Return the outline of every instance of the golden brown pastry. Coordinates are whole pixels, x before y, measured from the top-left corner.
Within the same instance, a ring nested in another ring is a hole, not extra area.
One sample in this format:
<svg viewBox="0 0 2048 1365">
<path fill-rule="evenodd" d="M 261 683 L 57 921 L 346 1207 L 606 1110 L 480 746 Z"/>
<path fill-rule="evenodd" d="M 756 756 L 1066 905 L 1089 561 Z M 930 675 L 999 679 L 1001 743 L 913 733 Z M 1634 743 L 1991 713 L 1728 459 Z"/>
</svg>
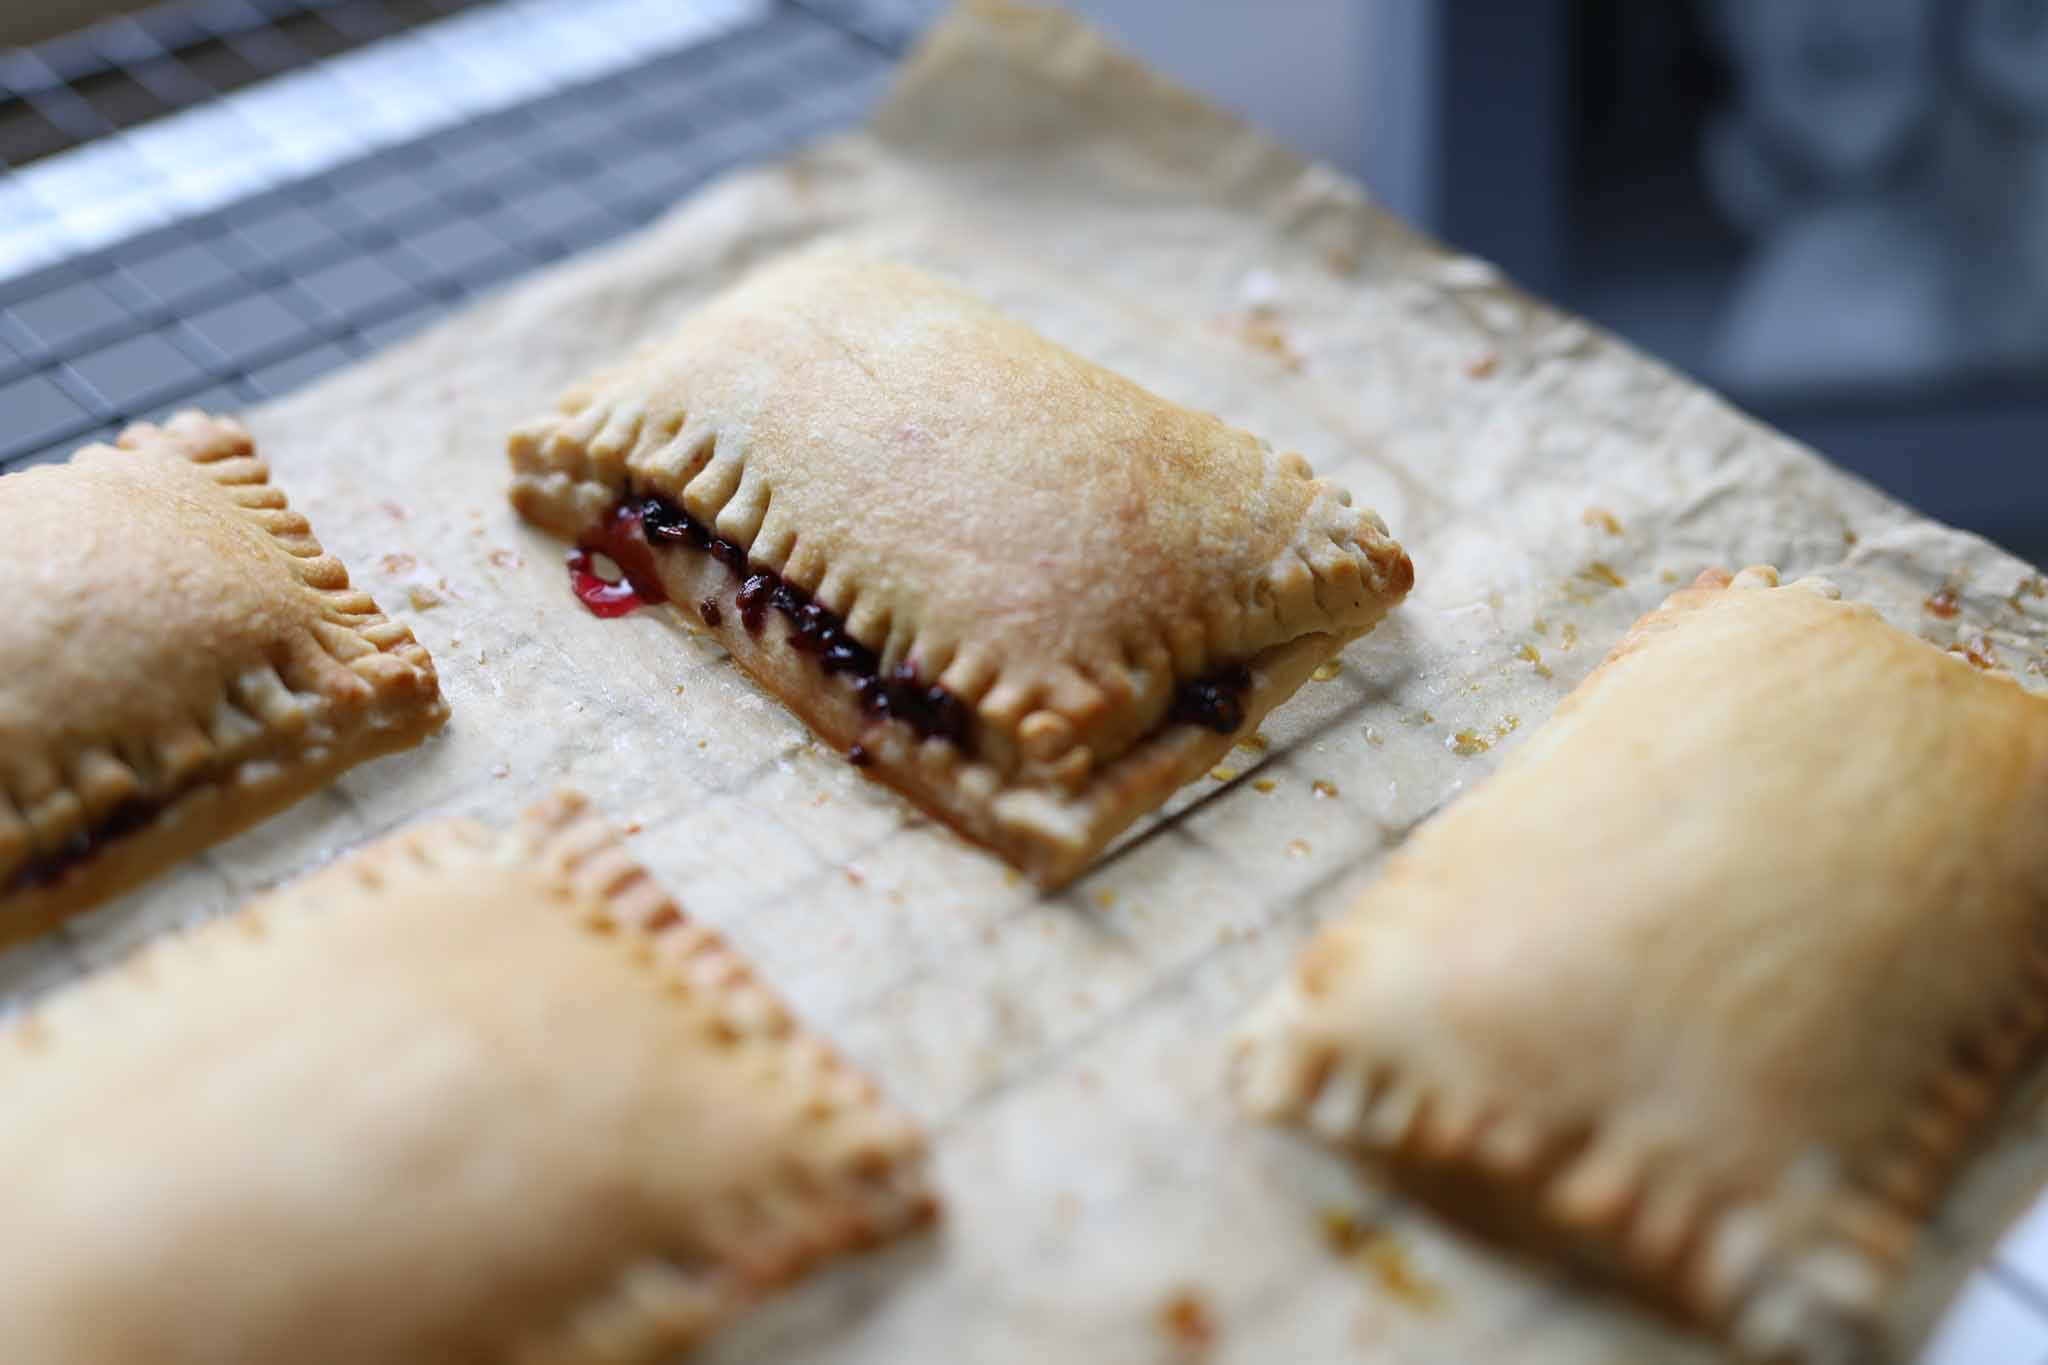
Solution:
<svg viewBox="0 0 2048 1365">
<path fill-rule="evenodd" d="M 1379 1154 L 1420 1189 L 1524 1221 L 1547 1249 L 1586 1257 L 1716 1327 L 1757 1360 L 1863 1360 L 1890 1283 L 1961 1150 L 1987 1120 L 2048 1017 L 2048 701 L 1909 636 L 1811 580 L 1781 588 L 1768 568 L 1710 575 L 1648 614 L 1498 774 L 1419 831 L 1349 912 L 1326 927 L 1245 1033 L 1235 1079 L 1252 1109 Z"/>
<path fill-rule="evenodd" d="M 415 744 L 447 718 L 432 662 L 404 626 L 385 617 L 274 488 L 245 431 L 233 421 L 187 412 L 163 427 L 135 425 L 110 446 L 81 449 L 67 464 L 0 476 L 0 751 L 0 944 L 27 936 L 275 812 L 368 758 Z"/>
<path fill-rule="evenodd" d="M 905 267 L 825 249 L 761 270 L 690 318 L 673 336 L 572 391 L 559 410 L 512 435 L 513 502 L 538 525 L 621 562 L 628 587 L 582 581 L 585 599 L 605 611 L 638 597 L 673 601 L 709 629 L 760 682 L 857 763 L 1050 887 L 1075 876 L 1117 833 L 1211 763 L 1345 643 L 1369 630 L 1412 586 L 1412 566 L 1377 517 L 1252 436 L 1160 398 L 1044 339 L 954 288 Z"/>
<path fill-rule="evenodd" d="M 460 819 L 413 828 L 205 928 L 152 945 L 124 966 L 59 996 L 0 1035 L 0 1168 L 12 1172 L 0 1256 L 0 1311 L 8 1360 L 49 1365 L 438 1365 L 456 1361 L 613 1365 L 669 1359 L 760 1295 L 831 1255 L 899 1233 L 929 1217 L 918 1134 L 825 1045 L 807 1033 L 713 932 L 691 925 L 577 796 L 561 795 L 505 834 Z"/>
</svg>

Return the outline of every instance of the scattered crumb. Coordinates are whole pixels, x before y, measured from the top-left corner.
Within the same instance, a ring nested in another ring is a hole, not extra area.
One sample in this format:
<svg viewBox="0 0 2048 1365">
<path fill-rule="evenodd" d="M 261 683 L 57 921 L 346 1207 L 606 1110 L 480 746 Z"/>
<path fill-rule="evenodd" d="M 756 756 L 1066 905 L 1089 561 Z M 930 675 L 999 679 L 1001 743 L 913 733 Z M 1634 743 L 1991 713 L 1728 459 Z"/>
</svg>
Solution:
<svg viewBox="0 0 2048 1365">
<path fill-rule="evenodd" d="M 1311 847 L 1307 841 L 1298 838 L 1291 840 L 1284 849 L 1288 857 L 1298 859 L 1306 857 L 1311 851 Z"/>
<path fill-rule="evenodd" d="M 2037 575 L 2021 579 L 2007 599 L 2008 605 L 2016 612 L 2024 614 L 2026 609 L 2023 599 L 2027 597 L 2038 599 L 2048 599 L 2048 577 Z"/>
<path fill-rule="evenodd" d="M 1444 746 L 1461 756 L 1474 756 L 1490 749 L 1491 741 L 1470 729 L 1462 729 L 1446 739 Z"/>
<path fill-rule="evenodd" d="M 1618 589 L 1627 587 L 1627 581 L 1609 565 L 1602 561 L 1594 561 L 1580 572 L 1580 576 L 1589 580 L 1599 582 L 1611 588 Z"/>
<path fill-rule="evenodd" d="M 1589 526 L 1597 526 L 1609 535 L 1618 537 L 1623 534 L 1622 525 L 1612 513 L 1600 507 L 1588 507 L 1582 515 L 1583 522 Z"/>
<path fill-rule="evenodd" d="M 1269 746 L 1269 742 L 1262 733 L 1255 731 L 1248 737 L 1238 742 L 1240 747 L 1247 748 L 1257 752 L 1265 752 Z"/>
<path fill-rule="evenodd" d="M 1274 780 L 1267 778 L 1255 779 L 1252 785 L 1254 790 L 1263 794 L 1270 793 L 1275 790 L 1277 785 Z"/>
<path fill-rule="evenodd" d="M 413 609 L 419 611 L 426 611 L 442 605 L 443 599 L 431 589 L 418 586 L 412 586 L 407 589 L 408 602 Z"/>
<path fill-rule="evenodd" d="M 851 867 L 847 867 L 842 870 L 847 882 L 856 887 L 865 885 L 865 876 L 856 869 Z"/>
<path fill-rule="evenodd" d="M 1549 624 L 1545 618 L 1537 617 L 1532 624 L 1533 630 L 1540 636 L 1547 636 L 1549 632 Z"/>
<path fill-rule="evenodd" d="M 1317 799 L 1335 799 L 1339 794 L 1339 789 L 1335 783 L 1325 780 L 1319 779 L 1312 782 L 1312 792 Z"/>
<path fill-rule="evenodd" d="M 1348 1210 L 1329 1206 L 1320 1212 L 1319 1221 L 1323 1239 L 1330 1249 L 1340 1255 L 1350 1256 L 1363 1248 L 1370 1231 L 1369 1226 Z"/>
<path fill-rule="evenodd" d="M 1269 314 L 1259 311 L 1241 319 L 1237 325 L 1238 334 L 1248 346 L 1274 357 L 1287 371 L 1298 372 L 1304 368 L 1304 357 L 1294 348 L 1285 332 Z"/>
<path fill-rule="evenodd" d="M 1562 647 L 1567 650 L 1573 648 L 1578 640 L 1578 629 L 1573 623 L 1565 623 L 1562 632 Z"/>
<path fill-rule="evenodd" d="M 1420 1311 L 1433 1311 L 1441 1304 L 1442 1294 L 1440 1287 L 1418 1275 L 1401 1244 L 1389 1234 L 1382 1232 L 1374 1236 L 1360 1254 L 1360 1260 L 1370 1270 L 1381 1287 L 1394 1297 Z"/>
<path fill-rule="evenodd" d="M 1957 615 L 1960 609 L 1960 595 L 1958 587 L 1954 585 L 1946 585 L 1925 600 L 1924 606 L 1928 612 L 1942 619 L 1949 619 Z"/>
<path fill-rule="evenodd" d="M 399 553 L 384 554 L 379 561 L 382 569 L 386 574 L 397 575 L 408 573 L 417 568 L 417 561 L 412 555 Z"/>
<path fill-rule="evenodd" d="M 1667 584 L 1675 584 L 1679 579 L 1679 575 L 1673 570 L 1667 568 L 1660 571 L 1659 576 L 1660 582 Z"/>
<path fill-rule="evenodd" d="M 1341 672 L 1341 663 L 1335 659 L 1331 659 L 1318 666 L 1311 675 L 1313 680 L 1320 682 L 1325 682 L 1335 679 Z"/>
<path fill-rule="evenodd" d="M 1374 726 L 1368 725 L 1363 728 L 1364 737 L 1369 746 L 1380 747 L 1384 745 L 1384 738 L 1381 732 Z"/>
<path fill-rule="evenodd" d="M 1499 357 L 1496 353 L 1488 352 L 1467 363 L 1465 373 L 1472 379 L 1481 380 L 1491 377 L 1498 369 Z"/>
<path fill-rule="evenodd" d="M 1016 886 L 1022 881 L 1022 874 L 1013 868 L 1005 868 L 1003 876 L 1005 886 Z"/>
<path fill-rule="evenodd" d="M 1956 654 L 1980 670 L 1991 671 L 1999 668 L 1999 662 L 1993 642 L 1988 635 L 1980 632 L 1951 646 L 1949 652 Z"/>
<path fill-rule="evenodd" d="M 640 820 L 635 819 L 626 823 L 622 828 L 625 835 L 636 835 L 642 832 L 644 827 Z"/>
<path fill-rule="evenodd" d="M 1853 547 L 1858 544 L 1859 538 L 1856 532 L 1851 529 L 1845 528 L 1842 532 L 1842 542 L 1845 547 Z"/>
<path fill-rule="evenodd" d="M 676 684 L 673 688 L 673 693 L 676 695 L 683 695 L 685 690 L 684 686 L 681 684 Z"/>
<path fill-rule="evenodd" d="M 1210 778 L 1215 781 L 1225 783 L 1232 781 L 1238 776 L 1237 770 L 1227 766 L 1218 766 L 1209 773 Z"/>
<path fill-rule="evenodd" d="M 1353 1261 L 1370 1272 L 1382 1288 L 1411 1307 L 1426 1311 L 1435 1309 L 1442 1302 L 1442 1289 L 1416 1273 L 1404 1249 L 1392 1233 L 1346 1210 L 1331 1208 L 1320 1213 L 1320 1225 L 1324 1241 L 1333 1253 Z"/>
<path fill-rule="evenodd" d="M 697 748 L 704 749 L 708 747 L 708 741 L 701 739 L 697 741 Z"/>
<path fill-rule="evenodd" d="M 1113 908 L 1116 901 L 1115 893 L 1108 889 L 1102 889 L 1095 892 L 1093 898 L 1096 905 L 1100 908 L 1106 910 Z"/>
<path fill-rule="evenodd" d="M 1435 724 L 1436 718 L 1431 711 L 1425 709 L 1412 716 L 1403 718 L 1405 724 Z"/>
<path fill-rule="evenodd" d="M 1217 1336 L 1217 1326 L 1213 1313 L 1198 1289 L 1189 1288 L 1177 1291 L 1161 1306 L 1158 1318 L 1159 1329 L 1174 1345 L 1191 1350 L 1202 1350 L 1213 1344 Z"/>
<path fill-rule="evenodd" d="M 492 565 L 501 569 L 510 570 L 522 567 L 524 562 L 523 557 L 515 551 L 508 548 L 499 548 L 491 551 L 486 558 Z"/>
<path fill-rule="evenodd" d="M 1552 670 L 1543 662 L 1539 651 L 1531 644 L 1523 644 L 1518 652 L 1518 657 L 1533 665 L 1536 675 L 1547 678 L 1554 676 Z"/>
</svg>

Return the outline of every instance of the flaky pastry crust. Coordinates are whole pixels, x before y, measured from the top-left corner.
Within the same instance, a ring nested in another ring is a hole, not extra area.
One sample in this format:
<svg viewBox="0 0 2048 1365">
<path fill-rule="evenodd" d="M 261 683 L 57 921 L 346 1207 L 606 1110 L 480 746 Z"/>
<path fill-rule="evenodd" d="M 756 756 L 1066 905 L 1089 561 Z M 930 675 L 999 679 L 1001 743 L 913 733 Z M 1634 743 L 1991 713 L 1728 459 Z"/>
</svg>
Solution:
<svg viewBox="0 0 2048 1365">
<path fill-rule="evenodd" d="M 0 1035 L 0 1163 L 15 1173 L 0 1251 L 0 1308 L 9 1359 L 46 1365 L 441 1365 L 452 1360 L 611 1365 L 670 1359 L 760 1296 L 829 1256 L 906 1231 L 931 1216 L 918 1133 L 825 1045 L 806 1032 L 717 934 L 689 923 L 578 796 L 561 794 L 504 834 L 461 819 L 414 827 L 206 927 L 153 944 L 126 964 L 51 1000 Z"/>
<path fill-rule="evenodd" d="M 750 630 L 733 606 L 734 574 L 704 555 L 657 555 L 667 595 L 718 635 L 744 667 L 832 744 L 861 745 L 874 773 L 1051 886 L 1074 876 L 1116 833 L 1214 760 L 1345 643 L 1370 629 L 1412 586 L 1413 568 L 1382 522 L 1293 456 L 1087 362 L 949 285 L 908 268 L 825 247 L 758 271 L 653 346 L 572 390 L 558 409 L 512 435 L 513 501 L 526 517 L 563 538 L 585 537 L 623 498 L 660 495 L 833 612 L 888 671 L 906 663 L 971 708 L 972 752 L 864 712 L 851 686 L 786 647 L 781 629 Z M 1170 720 L 1177 689 L 1225 665 L 1249 669 L 1239 720 L 1219 733 Z"/>
<path fill-rule="evenodd" d="M 186 412 L 164 426 L 134 425 L 112 446 L 88 446 L 64 464 L 0 476 L 0 734 L 0 944 L 27 936 L 287 806 L 367 758 L 415 744 L 447 718 L 432 662 L 405 626 L 384 616 L 274 487 L 245 430 L 233 421 Z"/>
<path fill-rule="evenodd" d="M 2048 702 L 1899 631 L 1815 580 L 1778 588 L 1771 569 L 1707 575 L 1648 615 L 1498 774 L 1420 830 L 1349 912 L 1326 927 L 1243 1035 L 1234 1077 L 1251 1109 L 1383 1156 L 1398 1175 L 1450 1204 L 1515 1210 L 1544 1249 L 1584 1257 L 1720 1330 L 1756 1360 L 1838 1362 L 1867 1359 L 1888 1289 L 1958 1156 L 2041 1041 L 2048 989 Z"/>
</svg>

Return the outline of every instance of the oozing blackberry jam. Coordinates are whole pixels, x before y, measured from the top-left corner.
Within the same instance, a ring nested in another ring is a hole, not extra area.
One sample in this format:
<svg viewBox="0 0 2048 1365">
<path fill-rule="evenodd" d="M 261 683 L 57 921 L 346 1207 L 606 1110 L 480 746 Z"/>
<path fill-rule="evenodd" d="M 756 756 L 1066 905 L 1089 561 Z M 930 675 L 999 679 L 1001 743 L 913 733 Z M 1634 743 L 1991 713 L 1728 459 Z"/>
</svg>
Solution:
<svg viewBox="0 0 2048 1365">
<path fill-rule="evenodd" d="M 62 845 L 48 853 L 33 857 L 0 883 L 0 897 L 32 888 L 55 885 L 74 869 L 91 859 L 103 846 L 140 829 L 153 820 L 163 807 L 161 803 L 136 799 L 122 802 L 91 827 L 74 832 Z"/>
<path fill-rule="evenodd" d="M 742 546 L 723 538 L 667 499 L 649 496 L 625 499 L 583 539 L 570 564 L 575 591 L 588 608 L 600 616 L 621 616 L 641 604 L 667 600 L 650 549 L 690 549 L 708 554 L 739 580 L 734 599 L 742 627 L 755 635 L 765 629 L 771 610 L 783 617 L 791 629 L 787 642 L 797 651 L 813 656 L 826 675 L 848 674 L 868 712 L 901 720 L 923 737 L 940 737 L 971 753 L 973 736 L 971 708 L 940 685 L 924 683 L 908 660 L 884 675 L 879 655 L 847 633 L 844 620 L 768 567 L 750 562 Z M 620 584 L 605 584 L 589 572 L 588 556 L 599 551 L 612 557 L 625 577 Z M 720 626 L 723 614 L 716 600 L 707 597 L 698 608 L 707 626 Z"/>
<path fill-rule="evenodd" d="M 579 599 L 595 614 L 608 617 L 626 614 L 641 604 L 666 601 L 650 548 L 685 549 L 706 553 L 726 567 L 738 582 L 734 600 L 743 628 L 756 635 L 765 628 L 771 609 L 790 625 L 789 645 L 814 657 L 826 675 L 848 675 L 868 713 L 900 719 L 924 738 L 940 737 L 971 754 L 974 745 L 972 708 L 944 687 L 923 682 L 908 659 L 884 674 L 878 653 L 851 637 L 842 618 L 768 567 L 750 562 L 742 546 L 719 536 L 680 507 L 657 495 L 623 499 L 582 541 L 570 558 L 572 581 Z M 1240 664 L 1218 669 L 1179 686 L 1169 710 L 1169 722 L 1195 724 L 1219 733 L 1234 732 L 1244 721 L 1242 694 L 1252 685 L 1249 671 Z M 590 572 L 589 556 L 601 551 L 619 564 L 624 580 L 609 585 Z M 707 596 L 698 609 L 707 626 L 719 626 L 722 614 L 716 601 Z"/>
<path fill-rule="evenodd" d="M 1169 721 L 1198 725 L 1220 734 L 1231 734 L 1240 727 L 1244 718 L 1243 694 L 1250 689 L 1252 682 L 1249 670 L 1241 663 L 1217 669 L 1181 684 L 1177 690 L 1168 714 Z"/>
</svg>

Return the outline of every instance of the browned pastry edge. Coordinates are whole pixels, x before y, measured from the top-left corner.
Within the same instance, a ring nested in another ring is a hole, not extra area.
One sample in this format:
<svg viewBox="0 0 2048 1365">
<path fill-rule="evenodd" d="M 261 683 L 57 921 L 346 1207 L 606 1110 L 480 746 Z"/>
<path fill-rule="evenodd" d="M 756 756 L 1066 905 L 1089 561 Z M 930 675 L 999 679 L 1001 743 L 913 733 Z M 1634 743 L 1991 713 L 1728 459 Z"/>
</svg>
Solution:
<svg viewBox="0 0 2048 1365">
<path fill-rule="evenodd" d="M 741 667 L 828 744 L 845 751 L 858 744 L 873 761 L 862 773 L 907 795 L 963 836 L 996 852 L 1046 890 L 1056 889 L 1081 874 L 1115 834 L 1158 804 L 1160 788 L 1173 789 L 1204 774 L 1355 635 L 1310 634 L 1269 649 L 1249 662 L 1252 685 L 1242 696 L 1244 720 L 1228 734 L 1189 724 L 1172 724 L 1089 778 L 1079 792 L 1068 794 L 1041 787 L 1007 787 L 992 770 L 966 759 L 945 739 L 922 739 L 900 720 L 880 719 L 865 710 L 848 680 L 822 675 L 815 656 L 790 646 L 780 622 L 749 632 L 735 601 L 735 576 L 708 556 L 656 552 L 653 559 L 671 603 L 727 650 Z M 701 606 L 708 599 L 718 607 L 718 625 L 709 624 Z"/>
<path fill-rule="evenodd" d="M 1284 987 L 1244 1022 L 1232 1051 L 1232 1083 L 1245 1107 L 1260 1117 L 1293 1124 L 1380 1163 L 1425 1203 L 1501 1241 L 1561 1253 L 1678 1316 L 1718 1331 L 1749 1359 L 1828 1365 L 1871 1360 L 1882 1345 L 1879 1308 L 1903 1272 L 1920 1231 L 1961 1160 L 1985 1137 L 2020 1073 L 2048 1046 L 2048 914 L 2035 919 L 2032 942 L 2018 946 L 2011 985 L 1996 987 L 1976 1020 L 1950 1038 L 1933 1073 L 1900 1081 L 1889 1138 L 1800 1195 L 1811 1202 L 1789 1219 L 1772 1217 L 1784 1191 L 1719 1188 L 1691 1201 L 1679 1218 L 1652 1201 L 1655 1171 L 1600 1168 L 1602 1124 L 1550 1127 L 1508 1093 L 1451 1096 L 1426 1077 L 1383 1059 L 1363 1068 L 1328 1047 L 1309 1055 L 1286 1040 L 1290 1011 L 1301 1007 L 1292 984 L 1319 969 L 1306 953 Z M 1708 569 L 1689 590 L 1834 591 L 1818 579 L 1778 589 L 1776 571 L 1760 565 L 1735 576 Z M 1639 621 L 1582 686 L 1599 687 L 1606 666 L 1645 646 L 1669 623 L 1668 604 Z"/>
<path fill-rule="evenodd" d="M 258 528 L 288 556 L 296 582 L 323 608 L 323 620 L 310 637 L 335 663 L 311 693 L 269 680 L 224 679 L 225 705 L 238 712 L 238 724 L 262 732 L 261 740 L 231 754 L 216 754 L 186 780 L 157 793 L 122 761 L 96 763 L 94 784 L 84 787 L 77 755 L 55 754 L 53 767 L 70 782 L 71 823 L 61 838 L 87 837 L 121 800 L 140 800 L 153 809 L 139 826 L 87 851 L 75 864 L 0 896 L 0 948 L 36 935 L 76 912 L 142 882 L 171 864 L 272 816 L 367 759 L 411 747 L 443 724 L 449 715 L 431 658 L 405 625 L 386 616 L 369 594 L 351 588 L 347 568 L 325 551 L 304 516 L 292 510 L 244 426 L 229 418 L 184 411 L 160 427 L 142 422 L 123 430 L 115 443 L 129 458 L 179 460 L 201 470 L 221 495 L 221 510 Z M 276 712 L 295 706 L 306 708 L 282 721 Z M 113 453 L 102 447 L 85 447 L 72 458 L 98 452 Z M 126 735 L 121 739 L 147 743 L 154 735 Z"/>
<path fill-rule="evenodd" d="M 676 1255 L 656 1237 L 638 1257 L 599 1271 L 587 1291 L 537 1325 L 497 1336 L 509 1359 L 563 1365 L 610 1365 L 659 1360 L 695 1345 L 767 1294 L 845 1252 L 868 1248 L 930 1223 L 940 1207 L 926 1180 L 924 1138 L 841 1053 L 805 1027 L 718 932 L 691 921 L 582 795 L 565 789 L 536 804 L 505 834 L 463 818 L 411 826 L 226 916 L 145 944 L 121 963 L 28 1009 L 0 1031 L 0 1088 L 23 1068 L 63 1067 L 66 1052 L 146 1024 L 131 1006 L 154 1004 L 254 955 L 258 960 L 285 936 L 396 898 L 433 896 L 435 881 L 505 862 L 531 867 L 533 910 L 572 921 L 571 930 L 630 960 L 657 1008 L 687 1006 L 709 1049 L 749 1048 L 758 1067 L 734 1074 L 744 1084 L 770 1087 L 782 1099 L 773 1109 L 794 1147 L 744 1188 L 702 1192 L 685 1217 L 717 1225 L 716 1254 Z M 659 1154 L 687 1166 L 692 1154 L 684 1147 Z M 717 1104 L 717 1096 L 680 1095 L 673 1102 Z M 350 1026 L 329 1018 L 307 1020 L 313 1030 Z M 289 1133 L 252 1133 L 254 1142 L 288 1141 Z M 419 1329 L 440 1340 L 448 1324 L 421 1323 Z"/>
<path fill-rule="evenodd" d="M 720 1268 L 680 1268 L 657 1257 L 627 1268 L 610 1291 L 597 1296 L 567 1315 L 557 1330 L 532 1343 L 520 1358 L 564 1365 L 607 1365 L 621 1357 L 636 1359 L 692 1346 L 765 1295 L 843 1253 L 876 1246 L 933 1222 L 941 1205 L 924 1178 L 924 1142 L 907 1120 L 895 1120 L 900 1139 L 890 1150 L 875 1152 L 831 1183 L 792 1184 L 781 1201 L 761 1201 L 762 1217 L 781 1216 L 781 1225 L 762 1229 L 757 1250 L 742 1263 Z M 563 789 L 529 809 L 519 827 L 545 867 L 621 925 L 651 937 L 660 978 L 673 989 L 699 992 L 716 1000 L 730 1037 L 807 1038 L 811 1044 L 820 1096 L 884 1113 L 889 1109 L 873 1083 L 832 1048 L 808 1034 L 754 969 L 716 931 L 691 921 L 580 793 Z"/>
</svg>

